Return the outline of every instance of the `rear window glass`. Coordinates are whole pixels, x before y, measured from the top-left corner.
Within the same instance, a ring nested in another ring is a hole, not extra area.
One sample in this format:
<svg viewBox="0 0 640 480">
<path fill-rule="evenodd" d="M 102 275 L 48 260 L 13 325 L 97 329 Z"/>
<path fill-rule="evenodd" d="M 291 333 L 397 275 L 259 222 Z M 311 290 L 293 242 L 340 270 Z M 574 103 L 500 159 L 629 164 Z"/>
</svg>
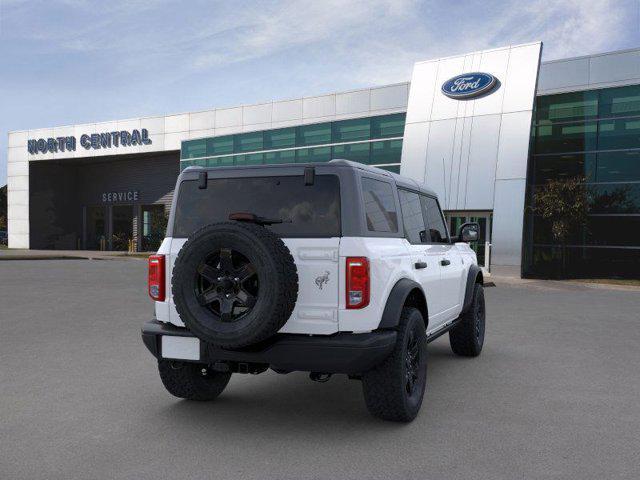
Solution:
<svg viewBox="0 0 640 480">
<path fill-rule="evenodd" d="M 270 219 L 282 219 L 283 223 L 266 226 L 281 237 L 329 237 L 340 236 L 340 205 L 339 178 L 334 175 L 316 175 L 313 185 L 305 186 L 303 176 L 260 177 L 246 178 L 208 179 L 207 189 L 198 189 L 198 180 L 186 180 L 181 183 L 176 208 L 173 237 L 187 237 L 196 230 L 207 224 L 229 220 L 230 213 L 247 212 Z"/>
</svg>

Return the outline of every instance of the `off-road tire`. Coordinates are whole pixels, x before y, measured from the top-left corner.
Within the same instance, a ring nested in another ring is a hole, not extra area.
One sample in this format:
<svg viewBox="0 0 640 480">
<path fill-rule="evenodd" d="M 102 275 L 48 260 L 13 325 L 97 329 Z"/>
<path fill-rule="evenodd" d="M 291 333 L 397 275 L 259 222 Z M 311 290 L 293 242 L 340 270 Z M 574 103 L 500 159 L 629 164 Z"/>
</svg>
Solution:
<svg viewBox="0 0 640 480">
<path fill-rule="evenodd" d="M 372 415 L 385 420 L 400 422 L 410 422 L 417 416 L 422 404 L 426 384 L 427 370 L 427 346 L 425 324 L 422 315 L 419 310 L 406 306 L 402 311 L 398 329 L 396 344 L 392 353 L 380 364 L 371 370 L 363 374 L 362 379 L 363 390 L 366 406 Z M 407 393 L 407 352 L 409 341 L 412 337 L 417 341 L 419 356 L 419 366 L 417 370 L 417 379 L 411 394 Z"/>
<path fill-rule="evenodd" d="M 161 379 L 168 392 L 177 397 L 190 400 L 203 401 L 213 400 L 221 394 L 227 385 L 232 373 L 217 372 L 208 368 L 205 364 L 164 360 L 158 361 L 158 367 Z"/>
<path fill-rule="evenodd" d="M 187 328 L 203 341 L 224 348 L 240 348 L 258 343 L 274 335 L 286 322 L 294 309 L 298 293 L 298 277 L 296 265 L 290 252 L 282 240 L 271 231 L 261 225 L 237 222 L 222 222 L 205 226 L 191 235 L 179 253 L 174 266 L 172 280 L 172 292 L 176 309 Z M 197 269 L 201 262 L 216 250 L 221 248 L 239 251 L 254 265 L 260 288 L 256 301 L 250 311 L 239 321 L 225 322 L 205 307 L 199 304 L 195 290 Z"/>
<path fill-rule="evenodd" d="M 467 311 L 463 314 L 460 322 L 450 330 L 449 334 L 450 344 L 454 353 L 461 356 L 472 357 L 478 356 L 481 353 L 484 341 L 486 312 L 483 286 L 477 282 L 474 287 L 472 302 Z"/>
</svg>

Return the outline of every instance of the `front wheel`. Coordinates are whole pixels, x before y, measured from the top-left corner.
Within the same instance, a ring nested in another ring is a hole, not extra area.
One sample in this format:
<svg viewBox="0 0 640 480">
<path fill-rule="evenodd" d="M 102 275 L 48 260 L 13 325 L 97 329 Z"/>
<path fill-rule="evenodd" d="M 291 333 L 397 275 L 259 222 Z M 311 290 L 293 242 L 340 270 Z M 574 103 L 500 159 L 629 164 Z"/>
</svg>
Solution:
<svg viewBox="0 0 640 480">
<path fill-rule="evenodd" d="M 450 330 L 449 335 L 451 347 L 454 353 L 461 356 L 474 357 L 480 354 L 483 346 L 485 333 L 485 319 L 486 315 L 483 285 L 479 284 L 475 284 L 473 293 L 472 302 L 469 308 L 462 316 L 460 323 Z"/>
<path fill-rule="evenodd" d="M 231 373 L 217 372 L 211 369 L 205 364 L 165 360 L 159 360 L 158 366 L 161 379 L 168 392 L 177 397 L 192 400 L 205 401 L 214 399 L 222 393 L 229 381 Z"/>
<path fill-rule="evenodd" d="M 365 402 L 370 413 L 375 416 L 387 420 L 401 422 L 410 422 L 416 417 L 420 409 L 425 391 L 427 371 L 427 348 L 425 324 L 421 312 L 414 308 L 404 308 L 402 311 L 395 348 L 388 358 L 375 368 L 363 374 L 362 380 Z"/>
</svg>

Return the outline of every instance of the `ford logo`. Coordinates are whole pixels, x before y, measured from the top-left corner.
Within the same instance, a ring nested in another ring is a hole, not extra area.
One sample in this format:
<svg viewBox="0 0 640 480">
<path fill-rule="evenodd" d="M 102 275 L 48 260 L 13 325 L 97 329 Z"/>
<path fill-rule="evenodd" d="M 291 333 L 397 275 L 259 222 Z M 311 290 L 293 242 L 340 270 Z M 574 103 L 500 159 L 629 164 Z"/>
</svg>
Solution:
<svg viewBox="0 0 640 480">
<path fill-rule="evenodd" d="M 441 88 L 443 94 L 451 98 L 458 99 L 465 99 L 479 96 L 490 91 L 495 87 L 497 80 L 493 75 L 486 73 L 474 72 L 456 76 L 446 81 Z"/>
</svg>

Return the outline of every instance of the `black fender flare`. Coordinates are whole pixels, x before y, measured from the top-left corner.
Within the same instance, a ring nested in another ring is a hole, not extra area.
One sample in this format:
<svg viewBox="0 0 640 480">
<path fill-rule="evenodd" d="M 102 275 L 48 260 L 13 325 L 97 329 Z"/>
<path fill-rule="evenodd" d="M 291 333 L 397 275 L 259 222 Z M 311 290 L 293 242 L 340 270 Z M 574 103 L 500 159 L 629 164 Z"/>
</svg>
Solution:
<svg viewBox="0 0 640 480">
<path fill-rule="evenodd" d="M 401 312 L 410 294 L 418 289 L 422 297 L 423 304 L 422 308 L 418 307 L 424 317 L 425 325 L 425 329 L 428 322 L 426 299 L 422 286 L 416 282 L 406 278 L 402 278 L 395 284 L 390 293 L 385 306 L 379 326 L 380 329 L 387 329 L 397 327 L 400 318 Z"/>
<path fill-rule="evenodd" d="M 474 264 L 472 264 L 469 269 L 466 282 L 465 294 L 463 306 L 462 313 L 464 313 L 470 308 L 473 298 L 474 285 L 477 283 L 483 284 L 484 283 L 482 271 L 480 267 Z"/>
</svg>

